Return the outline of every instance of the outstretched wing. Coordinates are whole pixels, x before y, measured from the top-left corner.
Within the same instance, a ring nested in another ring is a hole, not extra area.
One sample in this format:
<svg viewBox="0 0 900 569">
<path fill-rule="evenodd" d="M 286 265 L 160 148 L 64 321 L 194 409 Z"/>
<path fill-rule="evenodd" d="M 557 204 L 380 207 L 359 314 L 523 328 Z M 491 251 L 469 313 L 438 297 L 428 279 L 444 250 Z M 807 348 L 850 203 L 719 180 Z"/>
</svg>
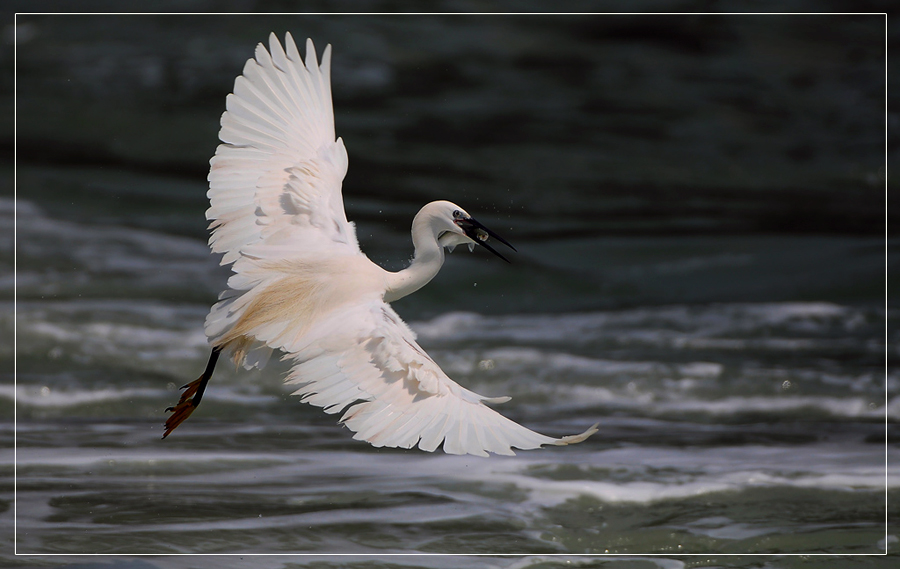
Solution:
<svg viewBox="0 0 900 569">
<path fill-rule="evenodd" d="M 303 401 L 323 408 L 328 413 L 344 412 L 341 420 L 355 435 L 355 439 L 368 441 L 375 446 L 411 448 L 417 445 L 421 450 L 433 451 L 442 443 L 446 453 L 488 456 L 488 452 L 513 456 L 512 448 L 534 449 L 544 445 L 563 445 L 581 442 L 598 430 L 595 425 L 582 434 L 557 439 L 534 432 L 508 419 L 484 404 L 505 402 L 508 398 L 487 398 L 465 389 L 450 379 L 415 341 L 415 335 L 388 304 L 374 298 L 365 303 L 346 308 L 319 323 L 307 334 L 303 343 L 283 348 L 296 363 L 285 381 L 301 385 L 293 394 L 303 396 Z"/>
<path fill-rule="evenodd" d="M 261 44 L 235 81 L 234 92 L 227 97 L 219 135 L 222 142 L 211 161 L 208 218 L 212 231 L 210 245 L 214 253 L 224 253 L 222 264 L 235 263 L 250 247 L 257 251 L 272 246 L 292 251 L 295 256 L 357 254 L 359 250 L 353 225 L 347 221 L 343 206 L 341 184 L 347 170 L 347 155 L 342 141 L 335 138 L 330 81 L 330 45 L 326 47 L 319 67 L 312 41 L 307 39 L 305 65 L 289 32 L 283 49 L 276 36 L 271 33 L 269 51 Z"/>
</svg>

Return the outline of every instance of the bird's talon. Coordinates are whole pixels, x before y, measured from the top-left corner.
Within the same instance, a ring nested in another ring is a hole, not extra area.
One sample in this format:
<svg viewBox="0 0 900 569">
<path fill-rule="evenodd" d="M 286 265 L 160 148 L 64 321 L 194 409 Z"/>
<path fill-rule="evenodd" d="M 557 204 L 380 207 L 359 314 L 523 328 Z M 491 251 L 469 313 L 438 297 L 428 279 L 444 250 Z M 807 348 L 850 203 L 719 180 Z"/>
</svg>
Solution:
<svg viewBox="0 0 900 569">
<path fill-rule="evenodd" d="M 196 380 L 182 386 L 183 391 L 180 395 L 177 405 L 166 408 L 166 412 L 172 413 L 165 422 L 165 432 L 162 438 L 165 438 L 176 428 L 190 416 L 200 401 L 205 385 L 212 373 L 212 367 L 217 359 L 218 351 L 214 351 L 210 366 L 206 373 Z"/>
<path fill-rule="evenodd" d="M 165 430 L 163 438 L 165 438 L 176 428 L 191 415 L 195 407 L 192 401 L 183 401 L 174 407 L 171 407 L 167 409 L 173 411 L 173 415 L 168 418 L 165 423 Z"/>
</svg>

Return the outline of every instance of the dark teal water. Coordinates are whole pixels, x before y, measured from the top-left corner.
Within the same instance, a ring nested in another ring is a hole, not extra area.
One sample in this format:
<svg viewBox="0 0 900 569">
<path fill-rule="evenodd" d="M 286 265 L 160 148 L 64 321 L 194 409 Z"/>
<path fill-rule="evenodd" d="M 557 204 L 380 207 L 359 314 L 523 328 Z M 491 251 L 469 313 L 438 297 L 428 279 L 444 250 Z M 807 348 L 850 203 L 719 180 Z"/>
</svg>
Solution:
<svg viewBox="0 0 900 569">
<path fill-rule="evenodd" d="M 885 268 L 897 266 L 893 233 L 884 252 L 884 20 L 864 17 L 183 17 L 19 17 L 16 187 L 0 199 L 4 240 L 0 278 L 2 343 L 4 469 L 16 482 L 4 485 L 0 523 L 8 532 L 2 561 L 10 566 L 139 569 L 166 567 L 818 567 L 880 566 L 885 557 L 829 557 L 815 554 L 878 554 L 897 548 L 896 501 L 886 503 L 885 489 L 897 489 L 895 423 L 899 418 L 895 306 L 885 302 Z M 514 397 L 499 410 L 536 430 L 562 436 L 600 421 L 600 432 L 581 445 L 486 459 L 371 448 L 324 414 L 286 395 L 283 364 L 252 373 L 221 367 L 197 413 L 170 438 L 160 442 L 164 412 L 182 384 L 198 375 L 208 354 L 202 319 L 229 275 L 205 247 L 205 175 L 225 97 L 255 43 L 285 30 L 335 47 L 333 71 L 337 126 L 351 157 L 344 193 L 364 251 L 388 268 L 401 268 L 410 257 L 409 222 L 422 203 L 442 197 L 456 201 L 517 245 L 511 266 L 485 254 L 457 251 L 426 289 L 395 304 L 423 345 L 455 380 L 479 393 Z M 407 554 L 496 554 L 490 557 L 378 557 Z M 248 557 L 147 557 L 199 553 Z"/>
</svg>

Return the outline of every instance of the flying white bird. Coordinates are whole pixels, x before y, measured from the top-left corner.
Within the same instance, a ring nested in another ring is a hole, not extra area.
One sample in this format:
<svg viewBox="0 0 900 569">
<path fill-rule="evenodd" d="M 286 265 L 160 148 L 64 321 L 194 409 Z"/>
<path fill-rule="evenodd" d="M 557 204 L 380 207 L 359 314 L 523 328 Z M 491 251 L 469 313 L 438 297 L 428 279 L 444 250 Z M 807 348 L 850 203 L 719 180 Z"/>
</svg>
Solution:
<svg viewBox="0 0 900 569">
<path fill-rule="evenodd" d="M 293 394 L 331 414 L 344 411 L 340 421 L 355 433 L 354 438 L 378 446 L 434 450 L 442 443 L 445 453 L 487 456 L 488 452 L 512 456 L 513 450 L 579 443 L 598 430 L 596 425 L 579 435 L 554 438 L 537 433 L 509 420 L 484 404 L 509 400 L 478 395 L 453 382 L 416 342 L 416 336 L 388 304 L 424 287 L 438 272 L 444 261 L 444 248 L 480 245 L 502 258 L 487 242 L 491 238 L 513 247 L 452 202 L 438 201 L 425 205 L 411 223 L 415 253 L 409 268 L 390 273 L 372 262 L 360 251 L 354 228 L 345 215 L 340 187 L 349 163 L 343 141 L 335 138 L 330 81 L 330 45 L 326 47 L 319 66 L 312 41 L 307 40 L 305 65 L 289 33 L 283 48 L 274 34 L 269 35 L 269 51 L 260 43 L 227 97 L 219 137 L 222 141 L 210 163 L 207 219 L 211 220 L 210 248 L 235 272 L 206 319 L 205 330 L 213 349 L 204 375 L 187 385 L 165 426 L 166 437 L 197 408 L 221 351 L 247 368 L 262 367 L 275 349 L 294 362 L 285 382 L 299 386 Z"/>
</svg>

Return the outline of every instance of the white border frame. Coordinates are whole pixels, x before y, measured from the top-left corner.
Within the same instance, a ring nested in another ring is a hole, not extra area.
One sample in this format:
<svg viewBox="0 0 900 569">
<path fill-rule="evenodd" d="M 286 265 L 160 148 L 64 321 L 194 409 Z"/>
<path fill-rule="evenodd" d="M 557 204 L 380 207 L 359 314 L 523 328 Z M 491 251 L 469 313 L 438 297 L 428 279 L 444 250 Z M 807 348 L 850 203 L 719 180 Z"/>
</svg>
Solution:
<svg viewBox="0 0 900 569">
<path fill-rule="evenodd" d="M 888 321 L 888 71 L 888 14 L 860 12 L 721 12 L 608 12 L 604 13 L 540 12 L 521 13 L 421 12 L 388 13 L 382 12 L 260 12 L 208 13 L 186 12 L 112 12 L 108 13 L 86 12 L 15 12 L 13 24 L 17 35 L 19 16 L 37 15 L 44 16 L 204 16 L 208 15 L 231 16 L 486 16 L 499 15 L 530 16 L 602 15 L 647 16 L 703 15 L 726 16 L 756 15 L 805 16 L 884 16 L 885 83 L 884 100 L 884 175 L 885 209 L 884 234 L 885 258 L 884 304 L 885 316 L 884 344 L 885 402 L 884 432 L 885 438 L 885 552 L 873 553 L 653 553 L 646 554 L 624 553 L 586 554 L 568 553 L 533 554 L 410 553 L 219 553 L 22 553 L 18 552 L 17 433 L 18 410 L 17 389 L 17 266 L 17 209 L 14 205 L 13 222 L 14 231 L 13 242 L 13 309 L 14 313 L 13 328 L 14 427 L 13 446 L 14 466 L 13 489 L 13 542 L 14 556 L 34 558 L 51 557 L 178 557 L 186 556 L 223 557 L 296 557 L 321 558 L 343 557 L 352 558 L 423 557 L 465 557 L 568 558 L 593 558 L 616 557 L 637 559 L 651 557 L 675 559 L 698 556 L 711 557 L 864 557 L 889 555 L 889 485 L 888 428 Z M 17 199 L 18 138 L 17 133 L 17 83 L 18 43 L 13 39 L 14 138 L 13 153 L 13 181 L 14 203 Z"/>
</svg>

